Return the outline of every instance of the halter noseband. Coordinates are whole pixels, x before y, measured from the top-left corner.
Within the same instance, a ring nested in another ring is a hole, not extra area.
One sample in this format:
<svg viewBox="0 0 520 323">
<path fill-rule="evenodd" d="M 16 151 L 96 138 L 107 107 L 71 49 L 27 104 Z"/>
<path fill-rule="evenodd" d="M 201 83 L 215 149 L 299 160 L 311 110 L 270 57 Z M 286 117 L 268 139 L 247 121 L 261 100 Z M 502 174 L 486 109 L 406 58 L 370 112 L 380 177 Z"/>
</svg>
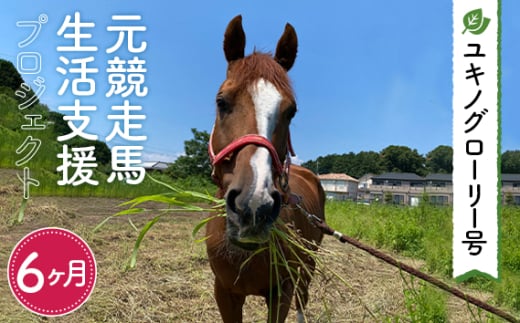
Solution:
<svg viewBox="0 0 520 323">
<path fill-rule="evenodd" d="M 208 148 L 209 157 L 213 168 L 212 177 L 221 188 L 222 184 L 218 178 L 217 179 L 214 173 L 214 168 L 225 160 L 229 160 L 232 156 L 234 152 L 248 145 L 254 145 L 266 148 L 271 156 L 275 173 L 279 176 L 279 180 L 281 188 L 285 193 L 288 189 L 288 178 L 291 156 L 295 156 L 290 138 L 288 134 L 287 143 L 287 149 L 286 158 L 284 162 L 281 161 L 276 150 L 271 141 L 263 136 L 255 134 L 248 134 L 238 138 L 225 147 L 219 152 L 216 155 L 212 146 L 214 130 L 211 133 Z"/>
</svg>

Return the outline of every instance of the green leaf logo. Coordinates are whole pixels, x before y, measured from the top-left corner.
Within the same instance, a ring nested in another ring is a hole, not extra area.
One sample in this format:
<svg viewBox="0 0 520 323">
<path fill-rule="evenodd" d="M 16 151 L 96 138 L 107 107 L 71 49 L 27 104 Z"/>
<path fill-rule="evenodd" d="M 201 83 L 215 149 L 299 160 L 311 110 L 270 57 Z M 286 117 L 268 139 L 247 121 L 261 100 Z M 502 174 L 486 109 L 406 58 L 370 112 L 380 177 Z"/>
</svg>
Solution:
<svg viewBox="0 0 520 323">
<path fill-rule="evenodd" d="M 490 19 L 483 16 L 482 8 L 476 9 L 469 12 L 464 16 L 463 21 L 465 28 L 462 34 L 469 30 L 473 34 L 478 35 L 484 32 L 489 24 Z"/>
</svg>

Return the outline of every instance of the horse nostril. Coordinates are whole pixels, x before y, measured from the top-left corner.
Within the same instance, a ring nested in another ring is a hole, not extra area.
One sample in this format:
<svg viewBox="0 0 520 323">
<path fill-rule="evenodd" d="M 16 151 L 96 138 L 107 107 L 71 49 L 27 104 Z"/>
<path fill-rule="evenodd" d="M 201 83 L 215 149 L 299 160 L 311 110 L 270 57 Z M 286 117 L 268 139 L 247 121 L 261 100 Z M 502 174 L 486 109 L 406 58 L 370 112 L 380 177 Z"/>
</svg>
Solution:
<svg viewBox="0 0 520 323">
<path fill-rule="evenodd" d="M 236 200 L 240 193 L 240 190 L 235 189 L 231 189 L 228 193 L 227 195 L 226 202 L 227 205 L 230 210 L 235 213 L 238 213 L 236 205 Z"/>
</svg>

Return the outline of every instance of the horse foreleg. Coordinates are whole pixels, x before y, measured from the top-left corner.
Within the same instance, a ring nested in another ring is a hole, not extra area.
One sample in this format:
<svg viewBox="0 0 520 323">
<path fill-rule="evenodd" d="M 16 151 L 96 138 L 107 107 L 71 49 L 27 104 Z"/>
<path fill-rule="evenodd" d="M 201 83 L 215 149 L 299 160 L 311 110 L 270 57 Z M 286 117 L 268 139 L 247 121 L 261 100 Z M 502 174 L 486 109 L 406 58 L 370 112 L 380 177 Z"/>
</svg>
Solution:
<svg viewBox="0 0 520 323">
<path fill-rule="evenodd" d="M 272 289 L 269 295 L 266 296 L 266 301 L 269 309 L 268 314 L 268 323 L 280 323 L 284 322 L 288 314 L 290 308 L 292 297 L 294 290 L 294 285 L 290 279 L 288 279 L 279 286 L 281 293 L 279 293 L 279 290 L 275 288 Z"/>
<path fill-rule="evenodd" d="M 222 286 L 216 278 L 215 282 L 214 289 L 215 296 L 217 303 L 222 319 L 224 323 L 242 323 L 242 308 L 245 301 L 245 296 L 243 295 L 233 293 L 227 289 Z"/>
<path fill-rule="evenodd" d="M 307 269 L 300 267 L 299 269 L 300 273 L 295 294 L 295 298 L 297 313 L 297 323 L 305 323 L 304 312 L 308 301 L 309 295 L 308 290 L 312 277 L 314 271 L 315 265 L 314 261 L 310 260 L 307 265 Z"/>
</svg>

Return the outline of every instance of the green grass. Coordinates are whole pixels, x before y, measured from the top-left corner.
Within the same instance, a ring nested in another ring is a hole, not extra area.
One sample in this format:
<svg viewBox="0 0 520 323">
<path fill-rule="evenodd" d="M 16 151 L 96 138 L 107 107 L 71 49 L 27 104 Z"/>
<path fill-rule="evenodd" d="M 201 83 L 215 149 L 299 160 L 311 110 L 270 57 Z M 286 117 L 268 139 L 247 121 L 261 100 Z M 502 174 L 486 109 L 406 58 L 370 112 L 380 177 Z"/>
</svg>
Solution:
<svg viewBox="0 0 520 323">
<path fill-rule="evenodd" d="M 402 255 L 426 261 L 423 270 L 448 279 L 452 279 L 452 207 L 437 207 L 425 204 L 418 207 L 402 207 L 389 205 L 375 204 L 369 206 L 346 202 L 328 201 L 326 207 L 327 222 L 333 228 L 378 248 L 389 250 Z M 520 250 L 518 246 L 520 242 L 520 208 L 511 206 L 502 206 L 501 231 L 501 279 L 497 282 L 483 278 L 473 278 L 463 285 L 493 294 L 493 301 L 496 305 L 505 307 L 510 309 L 518 315 L 520 311 Z M 404 295 L 408 303 L 413 295 L 415 300 L 420 300 L 421 291 L 415 290 Z M 413 320 L 415 307 L 409 307 L 410 320 L 422 322 L 422 319 Z M 444 310 L 438 308 L 439 314 Z"/>
<path fill-rule="evenodd" d="M 138 196 L 156 194 L 164 192 L 164 187 L 152 180 L 147 175 L 140 184 L 134 185 L 128 184 L 123 181 L 115 181 L 109 184 L 107 181 L 108 176 L 100 172 L 95 172 L 94 178 L 99 182 L 97 186 L 84 184 L 75 187 L 70 185 L 62 186 L 56 184 L 61 178 L 61 174 L 57 174 L 46 171 L 36 171 L 32 176 L 40 181 L 40 187 L 31 187 L 31 193 L 35 196 L 56 196 L 79 197 L 95 197 L 118 198 L 134 198 Z M 195 177 L 179 180 L 174 180 L 166 175 L 155 173 L 153 177 L 167 183 L 186 190 L 195 190 L 215 194 L 216 188 L 210 181 Z"/>
<path fill-rule="evenodd" d="M 448 322 L 447 307 L 446 303 L 447 295 L 441 291 L 423 282 L 415 283 L 413 277 L 404 291 L 404 297 L 406 309 L 407 309 L 408 317 L 398 317 L 397 321 L 401 320 L 415 322 Z"/>
<path fill-rule="evenodd" d="M 428 243 L 433 242 L 437 244 L 446 241 L 449 250 L 451 247 L 451 208 L 437 208 L 430 206 L 425 206 L 413 208 L 375 204 L 369 206 L 345 202 L 339 202 L 329 201 L 326 207 L 327 221 L 331 227 L 337 228 L 346 234 L 356 238 L 371 242 L 377 247 L 383 247 L 410 257 L 425 259 L 427 255 Z"/>
<path fill-rule="evenodd" d="M 30 186 L 30 196 L 98 197 L 121 198 L 133 198 L 138 196 L 161 193 L 164 188 L 147 178 L 139 185 L 130 185 L 124 182 L 116 181 L 112 183 L 107 182 L 110 165 L 99 165 L 94 171 L 93 179 L 100 183 L 96 186 L 87 184 L 59 186 L 57 182 L 62 179 L 62 173 L 57 173 L 57 167 L 62 163 L 57 156 L 62 150 L 63 144 L 67 144 L 71 147 L 90 145 L 90 142 L 78 142 L 77 138 L 63 143 L 58 142 L 56 130 L 52 124 L 48 124 L 44 130 L 22 130 L 21 126 L 29 123 L 23 116 L 29 114 L 39 114 L 43 116 L 39 123 L 44 123 L 49 111 L 44 105 L 37 104 L 26 110 L 22 111 L 17 108 L 18 103 L 15 98 L 5 93 L 0 93 L 0 151 L 0 168 L 17 169 L 20 175 L 23 176 L 23 168 L 27 166 L 30 170 L 30 177 L 40 182 L 40 186 Z M 166 176 L 154 173 L 154 176 L 164 182 L 173 184 L 181 188 L 189 190 L 196 190 L 213 194 L 216 190 L 215 186 L 211 184 L 210 180 L 197 177 L 174 181 Z M 17 153 L 18 148 L 22 148 L 24 142 L 29 136 L 40 141 L 41 145 L 37 149 L 35 155 L 22 165 L 16 166 L 16 162 L 27 156 L 32 146 L 28 146 L 26 150 Z M 74 169 L 69 167 L 69 177 L 73 175 Z"/>
</svg>

